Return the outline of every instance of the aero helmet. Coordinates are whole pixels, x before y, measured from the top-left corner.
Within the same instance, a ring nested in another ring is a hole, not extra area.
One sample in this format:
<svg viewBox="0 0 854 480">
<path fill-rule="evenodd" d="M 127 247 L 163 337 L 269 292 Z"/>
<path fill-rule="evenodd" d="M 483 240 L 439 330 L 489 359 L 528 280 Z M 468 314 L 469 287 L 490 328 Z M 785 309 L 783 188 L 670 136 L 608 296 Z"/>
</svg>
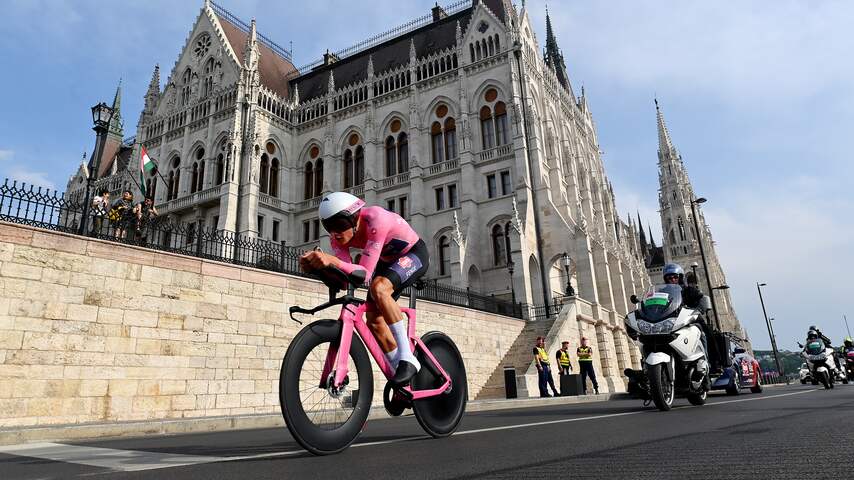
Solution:
<svg viewBox="0 0 854 480">
<path fill-rule="evenodd" d="M 355 196 L 345 192 L 334 192 L 327 195 L 321 200 L 319 208 L 319 216 L 322 223 L 327 232 L 341 232 L 351 228 L 355 228 L 359 210 L 365 205 L 364 201 Z"/>
</svg>

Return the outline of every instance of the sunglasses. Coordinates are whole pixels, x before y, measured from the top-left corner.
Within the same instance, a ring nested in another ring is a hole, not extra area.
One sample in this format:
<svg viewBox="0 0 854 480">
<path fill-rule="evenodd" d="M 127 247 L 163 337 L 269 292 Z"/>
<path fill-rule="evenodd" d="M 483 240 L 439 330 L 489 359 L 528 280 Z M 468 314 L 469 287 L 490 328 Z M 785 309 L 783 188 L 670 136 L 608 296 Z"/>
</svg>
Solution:
<svg viewBox="0 0 854 480">
<path fill-rule="evenodd" d="M 323 222 L 321 223 L 328 233 L 340 233 L 344 232 L 353 228 L 351 222 L 346 219 L 338 217 L 335 217 L 321 221 Z"/>
</svg>

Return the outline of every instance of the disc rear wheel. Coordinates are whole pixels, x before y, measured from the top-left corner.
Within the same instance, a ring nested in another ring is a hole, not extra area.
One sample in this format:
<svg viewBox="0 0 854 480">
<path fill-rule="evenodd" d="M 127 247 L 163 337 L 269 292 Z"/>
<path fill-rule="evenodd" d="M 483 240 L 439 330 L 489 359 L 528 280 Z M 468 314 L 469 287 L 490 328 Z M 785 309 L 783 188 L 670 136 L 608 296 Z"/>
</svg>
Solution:
<svg viewBox="0 0 854 480">
<path fill-rule="evenodd" d="M 441 332 L 430 332 L 421 337 L 424 343 L 451 379 L 451 385 L 450 390 L 435 396 L 413 401 L 413 411 L 419 423 L 426 432 L 436 438 L 449 435 L 455 431 L 464 414 L 468 392 L 465 366 L 458 349 L 452 340 Z M 430 360 L 419 350 L 416 354 L 421 366 L 419 373 L 412 379 L 411 386 L 413 391 L 439 388 L 443 383 L 443 378 L 434 374 L 427 365 Z"/>
</svg>

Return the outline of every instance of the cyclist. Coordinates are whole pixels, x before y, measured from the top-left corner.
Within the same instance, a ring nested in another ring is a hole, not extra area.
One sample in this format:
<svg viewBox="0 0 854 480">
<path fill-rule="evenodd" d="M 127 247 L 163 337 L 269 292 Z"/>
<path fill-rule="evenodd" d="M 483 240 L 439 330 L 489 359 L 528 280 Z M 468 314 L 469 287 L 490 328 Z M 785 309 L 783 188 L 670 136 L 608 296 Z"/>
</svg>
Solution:
<svg viewBox="0 0 854 480">
<path fill-rule="evenodd" d="M 420 364 L 410 349 L 407 323 L 397 301 L 402 292 L 426 272 L 429 266 L 429 252 L 424 242 L 405 220 L 395 213 L 376 206 L 366 206 L 364 201 L 346 192 L 332 192 L 322 199 L 319 208 L 319 216 L 322 224 L 329 234 L 333 255 L 317 250 L 306 253 L 300 257 L 300 266 L 307 272 L 333 266 L 348 274 L 361 270 L 369 289 L 366 316 L 368 325 L 396 373 L 389 383 L 398 387 L 407 385 L 420 369 Z M 355 262 L 350 255 L 350 248 L 362 249 L 360 258 Z"/>
</svg>

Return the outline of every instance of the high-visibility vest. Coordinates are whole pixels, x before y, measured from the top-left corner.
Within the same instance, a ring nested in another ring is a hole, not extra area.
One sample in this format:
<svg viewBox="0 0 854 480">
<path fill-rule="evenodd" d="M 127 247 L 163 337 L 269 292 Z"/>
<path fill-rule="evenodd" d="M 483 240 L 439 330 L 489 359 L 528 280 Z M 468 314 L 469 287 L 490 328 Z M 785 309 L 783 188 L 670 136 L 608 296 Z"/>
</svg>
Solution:
<svg viewBox="0 0 854 480">
<path fill-rule="evenodd" d="M 592 361 L 592 350 L 590 346 L 586 347 L 578 347 L 577 352 L 579 361 Z"/>
<path fill-rule="evenodd" d="M 570 358 L 568 352 L 561 349 L 561 350 L 558 351 L 559 357 L 559 363 L 561 367 L 570 367 Z"/>
<path fill-rule="evenodd" d="M 540 357 L 540 363 L 545 364 L 549 364 L 549 360 L 548 355 L 545 349 L 540 347 L 536 347 L 538 352 L 538 356 Z"/>
</svg>

